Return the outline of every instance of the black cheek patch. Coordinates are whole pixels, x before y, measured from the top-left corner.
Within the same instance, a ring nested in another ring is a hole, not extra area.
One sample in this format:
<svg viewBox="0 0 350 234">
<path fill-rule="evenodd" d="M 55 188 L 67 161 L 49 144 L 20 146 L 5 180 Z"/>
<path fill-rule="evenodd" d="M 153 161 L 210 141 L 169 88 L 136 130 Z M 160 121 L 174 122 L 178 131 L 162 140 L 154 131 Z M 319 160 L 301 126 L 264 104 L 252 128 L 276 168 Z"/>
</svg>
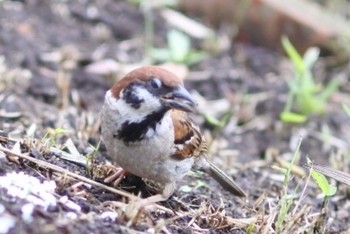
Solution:
<svg viewBox="0 0 350 234">
<path fill-rule="evenodd" d="M 144 101 L 145 100 L 139 97 L 135 94 L 133 86 L 129 86 L 128 88 L 123 91 L 123 99 L 124 99 L 126 103 L 130 104 L 133 108 L 138 109 L 139 109 L 141 105 Z"/>
</svg>

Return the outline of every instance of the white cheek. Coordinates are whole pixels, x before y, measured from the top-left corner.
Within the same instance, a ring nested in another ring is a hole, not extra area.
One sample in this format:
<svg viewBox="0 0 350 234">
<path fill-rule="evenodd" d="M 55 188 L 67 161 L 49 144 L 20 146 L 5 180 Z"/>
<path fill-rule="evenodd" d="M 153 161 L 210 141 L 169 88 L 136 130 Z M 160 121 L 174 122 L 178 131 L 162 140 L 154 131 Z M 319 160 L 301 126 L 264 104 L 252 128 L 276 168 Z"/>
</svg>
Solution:
<svg viewBox="0 0 350 234">
<path fill-rule="evenodd" d="M 138 96 L 144 100 L 141 104 L 139 108 L 134 108 L 122 98 L 123 94 L 121 92 L 121 98 L 115 99 L 111 92 L 112 91 L 108 91 L 105 96 L 105 102 L 113 112 L 114 118 L 118 118 L 119 122 L 129 121 L 130 122 L 136 122 L 134 123 L 141 122 L 147 116 L 153 112 L 159 110 L 161 107 L 161 103 L 159 99 L 151 94 L 146 90 L 142 88 L 135 88 L 134 92 L 136 92 Z M 154 134 L 150 132 L 149 134 Z"/>
<path fill-rule="evenodd" d="M 117 110 L 118 108 L 118 103 L 116 99 L 112 94 L 111 90 L 109 90 L 106 92 L 105 99 L 105 104 L 107 104 L 109 108 L 113 110 Z"/>
<path fill-rule="evenodd" d="M 139 87 L 138 87 L 134 90 L 138 97 L 142 98 L 144 100 L 139 108 L 135 110 L 139 113 L 146 113 L 148 114 L 152 112 L 160 109 L 161 105 L 159 98 L 156 97 L 147 90 L 143 88 Z"/>
</svg>

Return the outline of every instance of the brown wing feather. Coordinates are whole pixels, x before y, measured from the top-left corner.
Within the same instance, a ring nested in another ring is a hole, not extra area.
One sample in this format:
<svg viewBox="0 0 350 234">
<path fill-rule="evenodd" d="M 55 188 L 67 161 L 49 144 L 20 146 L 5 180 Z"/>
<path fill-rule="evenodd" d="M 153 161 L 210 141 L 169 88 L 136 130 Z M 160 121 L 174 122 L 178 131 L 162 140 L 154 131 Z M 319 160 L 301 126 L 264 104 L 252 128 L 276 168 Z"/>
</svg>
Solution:
<svg viewBox="0 0 350 234">
<path fill-rule="evenodd" d="M 201 134 L 198 127 L 194 124 L 186 113 L 182 111 L 176 110 L 171 110 L 171 116 L 173 121 L 175 134 L 175 138 L 174 143 L 176 151 L 173 156 L 179 159 L 186 158 L 194 156 L 198 156 L 207 151 L 207 144 L 204 137 Z"/>
<path fill-rule="evenodd" d="M 197 157 L 207 152 L 207 144 L 204 137 L 200 133 L 198 126 L 195 125 L 188 116 L 187 113 L 180 111 L 176 110 L 172 110 L 171 115 L 175 129 L 175 138 L 174 143 L 176 151 L 173 155 L 173 157 L 179 160 L 191 157 Z M 209 161 L 206 161 L 209 163 L 203 165 L 199 169 L 206 172 L 214 178 L 221 186 L 235 195 L 242 196 L 246 196 L 246 193 L 234 182 L 230 176 L 229 176 Z"/>
</svg>

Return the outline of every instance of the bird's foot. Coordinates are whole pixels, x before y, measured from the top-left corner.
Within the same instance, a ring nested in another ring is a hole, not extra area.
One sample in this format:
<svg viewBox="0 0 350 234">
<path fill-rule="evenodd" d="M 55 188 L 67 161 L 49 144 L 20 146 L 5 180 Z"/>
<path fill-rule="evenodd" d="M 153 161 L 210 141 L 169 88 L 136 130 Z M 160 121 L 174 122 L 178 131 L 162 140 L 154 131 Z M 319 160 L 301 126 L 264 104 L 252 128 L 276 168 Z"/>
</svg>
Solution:
<svg viewBox="0 0 350 234">
<path fill-rule="evenodd" d="M 106 165 L 107 167 L 107 172 L 109 176 L 108 176 L 104 179 L 104 183 L 111 184 L 114 186 L 112 187 L 117 187 L 124 178 L 127 173 L 123 168 L 110 165 Z"/>
</svg>

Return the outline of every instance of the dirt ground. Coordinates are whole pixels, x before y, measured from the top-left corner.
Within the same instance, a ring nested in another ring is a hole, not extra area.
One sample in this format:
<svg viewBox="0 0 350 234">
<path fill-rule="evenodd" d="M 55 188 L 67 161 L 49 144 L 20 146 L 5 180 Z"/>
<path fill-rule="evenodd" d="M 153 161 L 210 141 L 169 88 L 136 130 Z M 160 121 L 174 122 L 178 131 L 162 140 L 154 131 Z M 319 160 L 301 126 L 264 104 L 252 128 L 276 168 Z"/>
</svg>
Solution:
<svg viewBox="0 0 350 234">
<path fill-rule="evenodd" d="M 277 212 L 280 208 L 284 176 L 281 171 L 273 169 L 272 164 L 281 167 L 281 161 L 289 161 L 302 137 L 299 160 L 304 163 L 307 156 L 319 163 L 349 173 L 349 134 L 350 119 L 341 108 L 343 104 L 350 105 L 348 76 L 350 71 L 348 66 L 329 69 L 326 59 L 320 59 L 315 68 L 317 82 L 326 82 L 335 77 L 340 79 L 341 85 L 338 91 L 332 96 L 326 111 L 323 115 L 311 117 L 307 123 L 298 125 L 282 123 L 279 116 L 284 107 L 288 91 L 287 81 L 292 75 L 292 65 L 283 55 L 260 47 L 233 42 L 229 48 L 211 55 L 199 63 L 191 66 L 185 84 L 199 102 L 198 113 L 193 116 L 211 143 L 210 150 L 214 162 L 232 176 L 249 195 L 246 199 L 234 197 L 225 191 L 208 176 L 203 174 L 191 173 L 178 184 L 178 189 L 168 201 L 161 203 L 159 209 L 147 209 L 132 213 L 133 204 L 123 196 L 41 167 L 34 163 L 10 155 L 0 154 L 0 175 L 2 179 L 11 172 L 21 172 L 36 178 L 41 182 L 54 180 L 56 185 L 54 190 L 39 184 L 57 203 L 31 206 L 32 200 L 27 197 L 9 193 L 10 188 L 0 183 L 0 225 L 9 229 L 0 228 L 0 233 L 218 233 L 273 233 L 276 226 Z M 107 63 L 97 63 L 109 59 L 117 60 L 119 65 L 141 64 L 144 53 L 144 15 L 140 6 L 124 1 L 103 0 L 99 1 L 51 1 L 31 0 L 24 3 L 17 1 L 0 1 L 0 121 L 0 142 L 2 146 L 50 163 L 85 177 L 92 178 L 87 168 L 62 159 L 49 148 L 58 147 L 70 139 L 81 155 L 89 155 L 100 142 L 99 113 L 105 93 L 119 74 L 120 66 L 111 71 Z M 296 174 L 289 183 L 288 191 L 291 196 L 299 184 L 294 201 L 280 232 L 299 233 L 311 232 L 337 233 L 350 231 L 350 215 L 349 188 L 339 183 L 337 194 L 328 200 L 327 209 L 322 209 L 323 199 L 321 192 L 311 180 L 302 195 L 308 172 L 304 178 Z M 149 183 L 133 177 L 127 177 L 122 183 L 121 188 L 136 195 L 148 196 L 154 192 Z M 155 9 L 154 14 L 155 47 L 164 47 L 166 31 L 171 28 Z M 214 127 L 203 118 L 206 114 L 220 118 L 229 110 L 233 110 L 233 115 L 224 128 L 220 129 Z M 109 158 L 102 142 L 94 156 L 94 162 L 105 164 Z M 97 64 L 103 72 L 96 74 L 87 69 L 92 64 Z M 40 195 L 35 195 L 36 200 L 46 200 Z M 201 48 L 200 42 L 193 40 L 194 45 Z M 28 177 L 19 177 L 25 185 Z M 97 182 L 102 182 L 102 178 L 94 178 Z M 27 218 L 26 207 L 31 211 Z M 58 134 L 59 127 L 65 130 Z M 32 188 L 26 188 L 29 195 Z"/>
</svg>

